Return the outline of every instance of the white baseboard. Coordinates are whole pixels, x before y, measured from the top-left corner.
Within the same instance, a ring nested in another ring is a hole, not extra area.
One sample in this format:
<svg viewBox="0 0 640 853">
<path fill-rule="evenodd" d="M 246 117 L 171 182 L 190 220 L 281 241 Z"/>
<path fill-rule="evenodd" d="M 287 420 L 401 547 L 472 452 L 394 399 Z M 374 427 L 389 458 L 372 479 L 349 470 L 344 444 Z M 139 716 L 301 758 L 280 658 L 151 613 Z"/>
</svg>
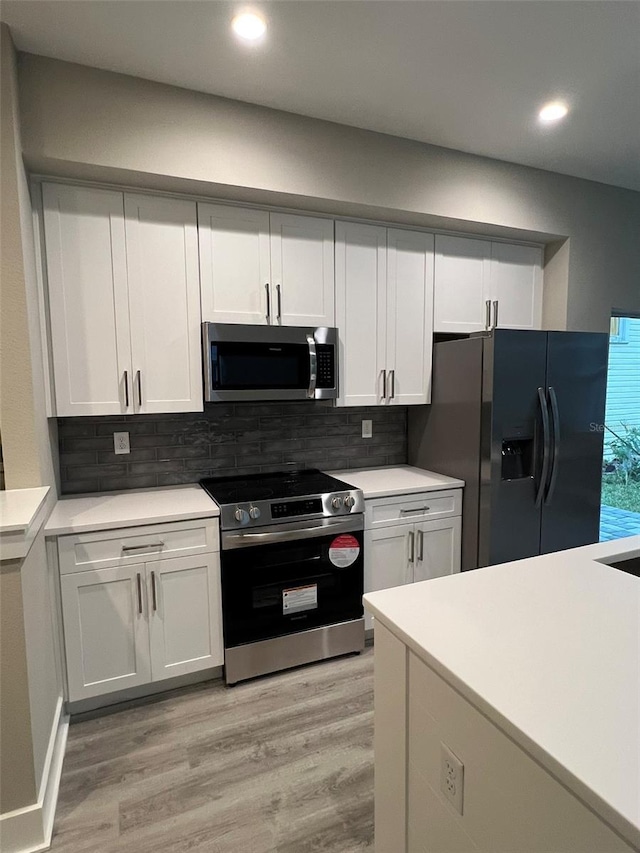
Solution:
<svg viewBox="0 0 640 853">
<path fill-rule="evenodd" d="M 34 853 L 45 850 L 50 846 L 68 730 L 69 718 L 63 711 L 63 698 L 59 697 L 54 716 L 37 802 L 30 806 L 0 815 L 0 848 L 3 853 Z"/>
</svg>

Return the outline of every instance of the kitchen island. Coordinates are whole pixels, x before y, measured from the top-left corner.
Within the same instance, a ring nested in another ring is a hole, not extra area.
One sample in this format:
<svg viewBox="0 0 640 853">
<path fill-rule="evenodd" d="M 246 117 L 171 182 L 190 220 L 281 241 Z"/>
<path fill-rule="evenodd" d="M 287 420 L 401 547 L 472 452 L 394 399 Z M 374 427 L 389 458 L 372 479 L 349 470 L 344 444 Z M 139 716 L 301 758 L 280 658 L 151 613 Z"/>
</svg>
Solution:
<svg viewBox="0 0 640 853">
<path fill-rule="evenodd" d="M 640 556 L 640 537 L 632 537 L 367 594 L 364 607 L 375 616 L 375 739 L 376 853 L 471 853 L 628 853 L 640 848 L 640 579 L 609 564 Z M 442 792 L 443 743 L 465 767 L 456 780 L 462 792 L 462 814 Z"/>
</svg>

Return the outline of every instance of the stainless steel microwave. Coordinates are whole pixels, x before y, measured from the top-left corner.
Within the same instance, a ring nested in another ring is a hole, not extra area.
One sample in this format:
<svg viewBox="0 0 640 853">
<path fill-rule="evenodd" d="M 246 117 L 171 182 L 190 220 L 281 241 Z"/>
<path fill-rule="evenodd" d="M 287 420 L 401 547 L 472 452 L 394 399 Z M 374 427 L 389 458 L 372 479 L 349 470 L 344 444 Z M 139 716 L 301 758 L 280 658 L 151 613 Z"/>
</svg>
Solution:
<svg viewBox="0 0 640 853">
<path fill-rule="evenodd" d="M 205 323 L 203 325 L 203 344 L 205 400 L 209 402 L 227 402 L 273 400 L 336 399 L 338 392 L 338 362 L 337 329 L 327 327 L 298 327 Z"/>
</svg>

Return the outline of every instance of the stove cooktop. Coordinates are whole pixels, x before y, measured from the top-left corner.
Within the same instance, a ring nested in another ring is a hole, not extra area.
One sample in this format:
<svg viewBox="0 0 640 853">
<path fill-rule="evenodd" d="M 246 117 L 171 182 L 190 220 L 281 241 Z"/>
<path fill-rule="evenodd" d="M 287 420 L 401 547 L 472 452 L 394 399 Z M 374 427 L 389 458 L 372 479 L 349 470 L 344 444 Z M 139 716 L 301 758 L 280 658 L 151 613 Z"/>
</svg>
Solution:
<svg viewBox="0 0 640 853">
<path fill-rule="evenodd" d="M 199 483 L 219 505 L 249 501 L 254 502 L 271 499 L 278 500 L 293 497 L 300 497 L 331 492 L 350 490 L 352 486 L 315 469 L 305 469 L 297 471 L 268 474 L 260 474 L 244 477 L 204 478 Z"/>
<path fill-rule="evenodd" d="M 238 477 L 205 478 L 200 481 L 200 485 L 221 508 L 221 527 L 225 530 L 248 526 L 261 526 L 306 518 L 360 513 L 364 511 L 364 499 L 361 491 L 314 468 Z"/>
</svg>

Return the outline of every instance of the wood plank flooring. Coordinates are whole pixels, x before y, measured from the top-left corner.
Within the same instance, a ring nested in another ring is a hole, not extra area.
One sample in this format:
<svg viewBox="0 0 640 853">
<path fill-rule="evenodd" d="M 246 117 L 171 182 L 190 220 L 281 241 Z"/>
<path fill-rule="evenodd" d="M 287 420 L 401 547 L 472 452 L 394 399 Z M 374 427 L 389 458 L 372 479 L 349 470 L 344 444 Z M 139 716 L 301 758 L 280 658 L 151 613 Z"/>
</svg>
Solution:
<svg viewBox="0 0 640 853">
<path fill-rule="evenodd" d="M 333 660 L 226 688 L 220 681 L 178 691 L 159 701 L 71 725 L 51 849 L 56 853 L 166 853 L 359 853 L 373 848 L 373 649 L 368 647 L 362 655 Z"/>
</svg>

